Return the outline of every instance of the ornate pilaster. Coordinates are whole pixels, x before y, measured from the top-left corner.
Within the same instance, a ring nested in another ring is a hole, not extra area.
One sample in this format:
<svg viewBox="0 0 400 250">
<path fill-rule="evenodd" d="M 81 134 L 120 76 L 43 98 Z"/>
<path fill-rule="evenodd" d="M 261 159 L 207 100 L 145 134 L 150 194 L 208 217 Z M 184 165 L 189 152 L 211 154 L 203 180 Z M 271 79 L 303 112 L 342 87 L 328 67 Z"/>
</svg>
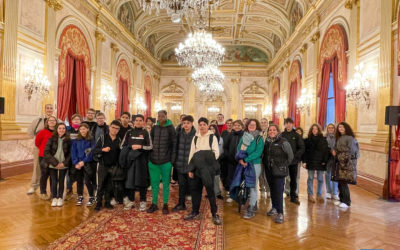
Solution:
<svg viewBox="0 0 400 250">
<path fill-rule="evenodd" d="M 241 118 L 242 114 L 238 114 L 241 109 L 240 90 L 240 78 L 232 78 L 231 80 L 232 84 L 231 87 L 232 91 L 231 93 L 232 99 L 232 103 L 236 103 L 236 105 L 233 105 L 231 109 L 231 116 L 233 120 L 235 120 Z"/>
<path fill-rule="evenodd" d="M 96 43 L 96 65 L 95 78 L 93 89 L 91 94 L 92 98 L 93 108 L 97 109 L 97 110 L 101 109 L 101 99 L 100 101 L 101 95 L 101 84 L 102 64 L 102 45 L 105 40 L 106 40 L 105 35 L 98 31 L 95 31 Z"/>
<path fill-rule="evenodd" d="M 0 96 L 5 97 L 5 113 L 0 116 L 0 139 L 7 139 L 7 135 L 18 133 L 19 129 L 15 124 L 16 114 L 15 116 L 16 96 L 16 74 L 17 52 L 17 43 L 18 21 L 18 9 L 19 1 L 8 1 L 5 5 L 5 18 L 3 44 L 3 57 L 1 62 L 2 64 L 2 83 L 0 86 Z"/>
<path fill-rule="evenodd" d="M 314 98 L 315 98 L 311 108 L 311 123 L 315 123 L 317 120 L 317 105 L 316 105 L 318 100 L 317 93 L 317 89 L 318 83 L 317 85 L 318 77 L 318 70 L 314 70 L 312 90 Z M 315 32 L 311 39 L 312 44 L 313 42 L 314 52 L 314 57 L 313 59 L 318 69 L 319 54 L 320 34 L 319 30 Z"/>
<path fill-rule="evenodd" d="M 381 22 L 380 29 L 381 27 L 380 38 L 380 49 L 378 79 L 379 93 L 379 97 L 378 110 L 384 110 L 385 106 L 389 106 L 392 102 L 392 97 L 393 93 L 392 88 L 392 62 L 393 64 L 392 55 L 393 44 L 391 27 L 392 21 L 391 10 L 395 7 L 393 1 L 381 1 Z M 386 131 L 387 127 L 384 122 L 385 120 L 385 112 L 379 112 L 378 117 L 378 131 Z"/>
<path fill-rule="evenodd" d="M 301 64 L 303 74 L 302 77 L 302 85 L 301 83 L 302 88 L 306 88 L 306 80 L 308 75 L 307 68 L 308 67 L 307 63 L 307 54 L 308 44 L 306 43 L 301 47 L 300 52 L 302 55 L 302 66 Z M 302 113 L 301 115 L 300 122 L 300 126 L 304 128 L 305 128 L 305 122 L 306 118 L 308 115 L 307 111 L 306 114 Z"/>
<path fill-rule="evenodd" d="M 63 0 L 45 0 L 48 6 L 56 11 L 61 10 L 63 8 L 62 1 Z"/>
</svg>

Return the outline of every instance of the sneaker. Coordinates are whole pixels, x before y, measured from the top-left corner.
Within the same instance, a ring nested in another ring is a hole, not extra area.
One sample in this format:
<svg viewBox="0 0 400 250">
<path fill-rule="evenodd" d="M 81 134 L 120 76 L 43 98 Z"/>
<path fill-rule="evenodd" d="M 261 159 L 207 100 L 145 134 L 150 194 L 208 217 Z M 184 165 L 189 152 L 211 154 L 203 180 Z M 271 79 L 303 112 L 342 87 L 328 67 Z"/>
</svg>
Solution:
<svg viewBox="0 0 400 250">
<path fill-rule="evenodd" d="M 183 204 L 184 205 L 180 204 L 177 204 L 172 210 L 172 212 L 176 212 L 184 210 L 186 210 L 186 206 Z"/>
<path fill-rule="evenodd" d="M 115 198 L 113 198 L 110 203 L 112 206 L 118 205 L 117 204 L 117 200 L 116 202 Z"/>
<path fill-rule="evenodd" d="M 287 196 L 287 195 L 284 191 L 283 196 L 284 200 Z"/>
<path fill-rule="evenodd" d="M 112 202 L 106 202 L 105 204 L 105 208 L 109 209 L 113 209 L 115 207 L 110 203 Z"/>
<path fill-rule="evenodd" d="M 308 201 L 312 203 L 315 203 L 315 199 L 314 199 L 313 195 L 310 195 L 309 193 L 308 197 Z"/>
<path fill-rule="evenodd" d="M 218 215 L 216 214 L 212 216 L 212 220 L 215 225 L 221 225 L 222 223 Z"/>
<path fill-rule="evenodd" d="M 128 197 L 124 197 L 123 200 L 123 204 L 126 206 L 130 201 Z"/>
<path fill-rule="evenodd" d="M 272 216 L 277 214 L 277 210 L 274 208 L 270 208 L 272 209 L 268 212 L 267 213 L 266 215 L 268 216 Z"/>
<path fill-rule="evenodd" d="M 81 206 L 83 203 L 83 196 L 78 196 L 76 205 Z"/>
<path fill-rule="evenodd" d="M 95 202 L 95 198 L 94 197 L 90 197 L 86 205 L 88 207 L 92 206 Z"/>
<path fill-rule="evenodd" d="M 349 206 L 348 205 L 344 203 L 340 203 L 339 206 L 341 208 L 348 208 Z"/>
<path fill-rule="evenodd" d="M 335 200 L 334 205 L 338 206 L 342 203 L 340 201 L 336 201 Z"/>
<path fill-rule="evenodd" d="M 150 185 L 147 190 L 150 191 L 152 190 L 152 187 Z"/>
<path fill-rule="evenodd" d="M 27 195 L 31 195 L 35 193 L 36 190 L 37 189 L 32 187 L 28 190 Z"/>
<path fill-rule="evenodd" d="M 57 205 L 58 198 L 57 200 L 57 198 L 53 198 L 52 201 L 51 205 L 52 207 L 56 207 Z"/>
<path fill-rule="evenodd" d="M 229 197 L 230 198 L 227 198 L 226 202 L 228 203 L 232 203 L 233 201 L 233 199 Z"/>
<path fill-rule="evenodd" d="M 191 212 L 190 214 L 184 217 L 185 222 L 186 221 L 195 220 L 199 220 L 200 218 L 200 214 L 198 213 Z"/>
<path fill-rule="evenodd" d="M 124 209 L 125 210 L 129 210 L 133 208 L 134 206 L 134 202 L 130 201 L 129 202 L 125 204 Z"/>
<path fill-rule="evenodd" d="M 140 202 L 139 211 L 143 212 L 146 211 L 146 202 L 144 201 L 142 201 Z"/>
<path fill-rule="evenodd" d="M 340 200 L 339 196 L 337 195 L 333 195 L 333 199 L 336 200 Z"/>
<path fill-rule="evenodd" d="M 57 202 L 57 206 L 59 207 L 63 206 L 64 202 L 65 201 L 61 198 L 58 198 Z"/>
<path fill-rule="evenodd" d="M 45 200 L 50 200 L 50 197 L 46 194 L 40 194 L 39 198 L 40 196 L 40 199 Z"/>
<path fill-rule="evenodd" d="M 186 196 L 186 200 L 191 201 L 192 200 L 192 196 L 188 195 L 190 196 Z"/>
<path fill-rule="evenodd" d="M 168 214 L 169 212 L 168 208 L 168 204 L 165 203 L 163 206 L 162 211 L 163 214 Z"/>
<path fill-rule="evenodd" d="M 155 204 L 151 204 L 151 206 L 145 211 L 148 213 L 153 213 L 158 210 L 158 206 Z"/>
<path fill-rule="evenodd" d="M 278 213 L 278 214 L 275 219 L 275 223 L 282 224 L 283 222 L 283 214 L 282 213 Z"/>
<path fill-rule="evenodd" d="M 297 205 L 300 205 L 300 202 L 298 198 L 296 197 L 292 197 L 294 198 L 291 198 L 290 202 L 291 202 Z"/>
<path fill-rule="evenodd" d="M 333 196 L 329 193 L 326 193 L 325 198 L 327 199 L 331 199 L 332 197 Z"/>
<path fill-rule="evenodd" d="M 243 217 L 245 219 L 250 219 L 255 216 L 254 211 L 254 207 L 249 205 Z"/>
</svg>

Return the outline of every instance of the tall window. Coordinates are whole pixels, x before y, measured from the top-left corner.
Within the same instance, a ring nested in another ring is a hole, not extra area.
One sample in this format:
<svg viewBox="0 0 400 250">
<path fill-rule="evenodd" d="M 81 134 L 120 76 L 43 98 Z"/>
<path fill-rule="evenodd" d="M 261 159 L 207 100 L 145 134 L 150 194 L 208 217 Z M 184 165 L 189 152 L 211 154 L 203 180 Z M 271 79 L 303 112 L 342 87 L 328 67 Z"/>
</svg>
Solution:
<svg viewBox="0 0 400 250">
<path fill-rule="evenodd" d="M 334 91 L 333 78 L 332 73 L 330 73 L 329 86 L 327 103 L 326 122 L 325 126 L 326 126 L 331 123 L 335 123 L 335 102 Z"/>
</svg>

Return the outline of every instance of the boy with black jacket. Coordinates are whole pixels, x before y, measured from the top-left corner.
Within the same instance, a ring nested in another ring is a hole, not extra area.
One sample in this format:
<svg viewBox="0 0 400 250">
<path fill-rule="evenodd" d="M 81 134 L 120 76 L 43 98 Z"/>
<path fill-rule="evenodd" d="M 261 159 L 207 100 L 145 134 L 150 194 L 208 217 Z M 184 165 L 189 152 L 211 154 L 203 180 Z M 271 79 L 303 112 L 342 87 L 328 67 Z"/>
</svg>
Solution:
<svg viewBox="0 0 400 250">
<path fill-rule="evenodd" d="M 96 145 L 93 152 L 94 157 L 98 159 L 99 164 L 98 173 L 98 182 L 97 203 L 95 209 L 97 211 L 101 210 L 102 204 L 102 200 L 104 194 L 105 197 L 105 207 L 111 209 L 114 207 L 110 204 L 111 198 L 112 186 L 112 174 L 111 176 L 112 169 L 117 167 L 120 151 L 120 140 L 118 136 L 118 133 L 121 126 L 120 121 L 114 120 L 110 125 L 109 133 L 107 133 L 97 141 Z"/>
<path fill-rule="evenodd" d="M 296 132 L 293 125 L 294 123 L 291 118 L 286 118 L 284 122 L 285 129 L 282 133 L 282 137 L 288 141 L 291 146 L 293 153 L 294 157 L 292 161 L 288 167 L 289 168 L 290 184 L 290 201 L 295 204 L 300 205 L 299 199 L 298 198 L 298 194 L 296 193 L 297 187 L 297 180 L 298 164 L 301 160 L 301 158 L 305 150 L 304 142 L 300 135 Z"/>
</svg>

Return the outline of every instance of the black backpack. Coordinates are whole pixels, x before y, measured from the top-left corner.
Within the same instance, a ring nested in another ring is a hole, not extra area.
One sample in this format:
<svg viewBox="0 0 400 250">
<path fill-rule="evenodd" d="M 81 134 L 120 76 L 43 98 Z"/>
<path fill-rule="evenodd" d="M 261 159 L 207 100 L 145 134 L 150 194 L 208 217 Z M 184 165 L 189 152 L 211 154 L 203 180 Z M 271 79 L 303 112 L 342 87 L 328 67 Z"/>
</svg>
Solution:
<svg viewBox="0 0 400 250">
<path fill-rule="evenodd" d="M 209 139 L 210 150 L 212 150 L 213 139 L 214 135 L 212 134 L 210 134 Z M 196 148 L 198 136 L 195 136 L 194 139 L 194 143 Z"/>
</svg>

